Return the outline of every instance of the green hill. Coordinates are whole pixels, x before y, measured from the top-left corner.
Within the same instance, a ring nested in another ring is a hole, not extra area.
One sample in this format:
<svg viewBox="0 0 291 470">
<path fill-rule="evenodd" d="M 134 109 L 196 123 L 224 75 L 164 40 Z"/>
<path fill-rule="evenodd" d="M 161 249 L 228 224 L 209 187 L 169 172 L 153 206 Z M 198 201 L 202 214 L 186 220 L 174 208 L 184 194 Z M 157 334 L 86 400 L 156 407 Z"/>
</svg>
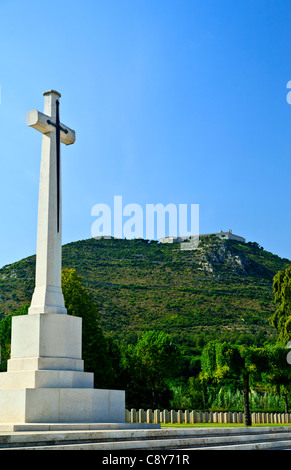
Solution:
<svg viewBox="0 0 291 470">
<path fill-rule="evenodd" d="M 134 340 L 136 334 L 146 329 L 158 329 L 169 333 L 181 343 L 189 344 L 202 343 L 212 338 L 228 339 L 232 338 L 244 341 L 262 343 L 276 335 L 268 320 L 275 308 L 273 303 L 272 286 L 272 278 L 279 269 L 284 269 L 290 262 L 262 249 L 257 243 L 240 243 L 236 241 L 224 240 L 212 236 L 201 238 L 198 250 L 191 251 L 181 250 L 179 244 L 161 244 L 155 241 L 138 240 L 104 239 L 99 240 L 91 239 L 69 243 L 63 247 L 63 267 L 76 269 L 99 308 L 100 316 L 105 333 L 112 333 L 120 339 Z M 35 255 L 0 269 L 0 313 L 5 314 L 18 309 L 23 304 L 31 300 L 34 285 Z"/>
</svg>

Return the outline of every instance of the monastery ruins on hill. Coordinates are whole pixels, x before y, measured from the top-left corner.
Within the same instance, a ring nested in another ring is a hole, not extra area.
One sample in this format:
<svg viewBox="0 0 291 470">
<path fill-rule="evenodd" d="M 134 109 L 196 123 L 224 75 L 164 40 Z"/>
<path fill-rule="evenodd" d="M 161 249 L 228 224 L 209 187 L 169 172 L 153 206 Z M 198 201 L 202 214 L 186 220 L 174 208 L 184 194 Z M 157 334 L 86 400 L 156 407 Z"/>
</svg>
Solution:
<svg viewBox="0 0 291 470">
<path fill-rule="evenodd" d="M 221 239 L 235 240 L 244 243 L 246 242 L 246 239 L 240 236 L 233 234 L 231 229 L 230 229 L 226 232 L 221 231 L 217 233 L 202 234 L 198 236 L 200 237 L 215 236 Z M 160 239 L 161 244 L 162 243 L 178 243 L 186 241 L 191 239 L 191 236 L 180 236 L 176 237 L 172 236 L 168 236 Z"/>
</svg>

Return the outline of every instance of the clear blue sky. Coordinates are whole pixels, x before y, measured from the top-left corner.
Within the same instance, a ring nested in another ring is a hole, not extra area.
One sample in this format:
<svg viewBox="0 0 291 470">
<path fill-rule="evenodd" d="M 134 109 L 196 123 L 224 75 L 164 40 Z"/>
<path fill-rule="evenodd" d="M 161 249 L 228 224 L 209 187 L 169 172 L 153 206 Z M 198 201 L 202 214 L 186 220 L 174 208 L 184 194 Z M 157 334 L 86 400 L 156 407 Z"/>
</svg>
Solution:
<svg viewBox="0 0 291 470">
<path fill-rule="evenodd" d="M 41 1 L 0 0 L 0 44 L 1 48 L 0 75 L 1 96 L 0 113 L 0 198 L 1 202 L 0 267 L 35 253 L 41 134 L 26 126 L 26 113 L 35 108 L 43 111 L 43 91 L 56 88 L 61 94 L 61 121 L 76 131 L 77 140 L 73 146 L 62 146 L 63 210 L 63 243 L 90 238 L 92 221 L 91 211 L 93 204 L 104 203 L 112 206 L 114 195 L 122 195 L 124 204 L 136 203 L 144 207 L 148 203 L 200 204 L 200 234 L 231 229 L 236 233 L 283 257 L 291 259 L 291 107 L 287 102 L 287 83 L 291 78 L 291 5 L 285 0 L 83 0 Z"/>
</svg>

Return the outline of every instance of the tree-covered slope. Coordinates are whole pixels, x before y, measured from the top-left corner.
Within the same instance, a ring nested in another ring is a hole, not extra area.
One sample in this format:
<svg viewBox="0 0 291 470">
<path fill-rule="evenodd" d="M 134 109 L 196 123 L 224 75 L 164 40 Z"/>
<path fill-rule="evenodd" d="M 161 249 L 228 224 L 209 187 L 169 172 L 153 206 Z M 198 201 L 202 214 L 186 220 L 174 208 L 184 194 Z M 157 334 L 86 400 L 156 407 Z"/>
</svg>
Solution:
<svg viewBox="0 0 291 470">
<path fill-rule="evenodd" d="M 242 243 L 210 237 L 203 237 L 200 242 L 198 249 L 193 251 L 181 250 L 179 244 L 161 244 L 154 241 L 138 240 L 102 239 L 98 240 L 92 239 L 69 243 L 63 247 L 63 267 L 74 268 L 83 279 L 86 287 L 97 304 L 105 333 L 111 332 L 120 338 L 133 338 L 135 334 L 145 330 L 162 330 L 171 334 L 181 342 L 191 342 L 195 338 L 213 339 L 219 337 L 242 337 L 257 338 L 262 342 L 276 333 L 269 323 L 269 318 L 275 309 L 272 291 L 272 280 L 277 271 L 286 267 L 290 262 L 264 250 L 256 243 Z M 17 309 L 23 304 L 31 300 L 34 285 L 35 255 L 0 269 L 0 313 L 5 314 Z"/>
</svg>

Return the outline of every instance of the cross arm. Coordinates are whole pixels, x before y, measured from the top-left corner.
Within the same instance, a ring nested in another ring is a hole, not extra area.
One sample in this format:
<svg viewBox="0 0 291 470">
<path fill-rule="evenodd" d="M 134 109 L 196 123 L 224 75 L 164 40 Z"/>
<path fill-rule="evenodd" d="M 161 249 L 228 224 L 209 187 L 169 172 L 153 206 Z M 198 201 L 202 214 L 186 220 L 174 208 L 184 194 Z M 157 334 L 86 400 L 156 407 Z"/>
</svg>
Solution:
<svg viewBox="0 0 291 470">
<path fill-rule="evenodd" d="M 27 113 L 27 125 L 34 128 L 40 132 L 46 134 L 54 130 L 55 127 L 50 123 L 52 119 L 48 116 L 36 110 L 33 110 Z M 75 131 L 62 124 L 61 123 L 60 138 L 61 142 L 67 145 L 73 144 L 76 138 L 75 135 Z"/>
</svg>

